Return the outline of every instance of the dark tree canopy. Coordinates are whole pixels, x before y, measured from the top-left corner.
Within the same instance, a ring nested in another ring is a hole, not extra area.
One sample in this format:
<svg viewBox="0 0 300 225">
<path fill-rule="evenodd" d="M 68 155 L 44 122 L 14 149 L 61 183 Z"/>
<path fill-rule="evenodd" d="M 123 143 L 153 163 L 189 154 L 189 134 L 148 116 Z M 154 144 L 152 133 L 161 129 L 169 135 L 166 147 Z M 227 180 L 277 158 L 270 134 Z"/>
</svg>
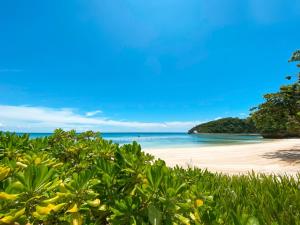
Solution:
<svg viewBox="0 0 300 225">
<path fill-rule="evenodd" d="M 190 133 L 256 133 L 256 130 L 254 125 L 252 121 L 248 119 L 243 119 L 228 117 L 229 118 L 224 118 L 217 120 L 212 121 L 198 125 L 193 128 L 188 132 Z"/>
</svg>

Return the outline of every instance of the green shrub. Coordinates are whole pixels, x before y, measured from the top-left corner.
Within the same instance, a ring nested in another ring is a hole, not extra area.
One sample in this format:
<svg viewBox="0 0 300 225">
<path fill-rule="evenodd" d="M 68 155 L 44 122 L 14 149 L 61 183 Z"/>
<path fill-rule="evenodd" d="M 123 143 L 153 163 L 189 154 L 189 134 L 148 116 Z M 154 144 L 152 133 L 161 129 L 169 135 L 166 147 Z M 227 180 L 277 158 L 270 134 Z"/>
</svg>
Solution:
<svg viewBox="0 0 300 225">
<path fill-rule="evenodd" d="M 42 138 L 30 139 L 28 135 L 19 136 L 11 133 L 0 133 L 0 224 L 104 224 L 170 225 L 181 224 L 238 224 L 245 225 L 268 224 L 300 224 L 300 177 L 270 176 L 251 174 L 244 176 L 229 176 L 211 173 L 205 170 L 196 169 L 168 168 L 162 160 L 155 160 L 152 156 L 141 151 L 140 146 L 136 143 L 120 146 L 109 141 L 103 140 L 98 133 L 88 132 L 77 134 L 73 131 L 67 132 L 56 130 L 52 136 Z"/>
</svg>

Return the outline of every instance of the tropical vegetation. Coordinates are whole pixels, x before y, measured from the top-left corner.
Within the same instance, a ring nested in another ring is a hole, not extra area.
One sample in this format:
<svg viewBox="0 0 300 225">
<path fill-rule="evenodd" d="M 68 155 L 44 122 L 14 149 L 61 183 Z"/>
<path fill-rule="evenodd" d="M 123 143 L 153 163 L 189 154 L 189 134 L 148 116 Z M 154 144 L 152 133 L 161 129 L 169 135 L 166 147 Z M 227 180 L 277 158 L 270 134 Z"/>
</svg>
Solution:
<svg viewBox="0 0 300 225">
<path fill-rule="evenodd" d="M 283 85 L 277 93 L 272 93 L 264 95 L 266 101 L 258 106 L 252 109 L 253 111 L 251 117 L 254 122 L 256 127 L 263 136 L 269 138 L 297 137 L 300 137 L 300 72 L 299 72 L 297 81 L 291 84 L 287 85 Z M 300 50 L 294 52 L 289 62 L 293 62 L 300 61 Z M 287 76 L 286 79 L 291 80 L 293 76 Z M 300 67 L 300 63 L 296 66 Z"/>
<path fill-rule="evenodd" d="M 212 121 L 198 125 L 189 130 L 188 133 L 192 134 L 193 133 L 256 133 L 257 131 L 254 124 L 251 119 L 243 119 L 228 117 L 229 118 L 224 118 Z"/>
<path fill-rule="evenodd" d="M 28 134 L 20 135 L 12 133 L 0 133 L 0 224 L 68 224 L 79 225 L 83 224 L 100 225 L 108 224 L 123 225 L 131 224 L 142 225 L 149 224 L 153 225 L 224 224 L 251 225 L 266 224 L 279 225 L 286 224 L 300 225 L 300 174 L 296 177 L 252 174 L 244 176 L 231 176 L 216 174 L 203 170 L 193 168 L 183 169 L 178 167 L 168 168 L 162 160 L 157 160 L 142 151 L 140 146 L 135 142 L 121 146 L 101 138 L 100 134 L 91 131 L 78 134 L 74 131 L 66 132 L 58 128 L 52 136 L 31 139 Z"/>
<path fill-rule="evenodd" d="M 297 80 L 290 84 L 281 86 L 279 91 L 275 93 L 269 93 L 264 95 L 265 102 L 251 109 L 252 112 L 249 118 L 245 119 L 233 118 L 230 117 L 212 121 L 198 125 L 189 130 L 188 133 L 192 134 L 193 133 L 260 133 L 263 137 L 268 138 L 300 137 L 300 71 Z M 296 50 L 292 55 L 289 62 L 300 62 L 300 50 Z M 294 76 L 290 75 L 285 78 L 288 80 L 292 80 Z M 300 68 L 300 63 L 296 66 Z"/>
</svg>

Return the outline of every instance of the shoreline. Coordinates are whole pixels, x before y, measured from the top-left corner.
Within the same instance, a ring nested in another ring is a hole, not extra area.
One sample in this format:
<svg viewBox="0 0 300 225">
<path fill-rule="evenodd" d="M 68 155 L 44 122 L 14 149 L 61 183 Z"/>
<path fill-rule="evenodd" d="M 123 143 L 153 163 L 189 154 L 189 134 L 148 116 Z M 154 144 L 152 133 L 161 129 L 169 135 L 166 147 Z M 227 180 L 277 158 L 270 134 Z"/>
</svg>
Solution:
<svg viewBox="0 0 300 225">
<path fill-rule="evenodd" d="M 214 146 L 187 147 L 177 148 L 146 148 L 142 150 L 152 155 L 165 161 L 168 166 L 173 167 L 177 165 L 185 168 L 190 167 L 197 167 L 202 169 L 206 169 L 212 172 L 218 172 L 231 175 L 247 174 L 249 172 L 254 171 L 259 173 L 296 176 L 300 171 L 300 139 L 292 138 L 294 139 L 276 139 L 261 143 L 254 143 Z"/>
</svg>

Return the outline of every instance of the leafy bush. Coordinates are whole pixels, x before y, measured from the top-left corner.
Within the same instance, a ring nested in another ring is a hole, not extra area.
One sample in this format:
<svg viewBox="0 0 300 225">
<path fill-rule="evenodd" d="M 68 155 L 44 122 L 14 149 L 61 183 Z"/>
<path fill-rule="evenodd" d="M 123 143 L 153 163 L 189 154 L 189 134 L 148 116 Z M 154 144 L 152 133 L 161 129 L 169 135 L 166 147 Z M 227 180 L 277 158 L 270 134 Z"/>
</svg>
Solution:
<svg viewBox="0 0 300 225">
<path fill-rule="evenodd" d="M 143 225 L 208 224 L 238 224 L 245 225 L 268 224 L 300 224 L 300 175 L 296 178 L 284 176 L 270 176 L 250 174 L 246 176 L 229 176 L 211 173 L 205 170 L 196 169 L 168 168 L 162 160 L 155 160 L 152 156 L 141 151 L 140 146 L 136 143 L 120 146 L 109 141 L 103 140 L 98 133 L 88 132 L 77 134 L 73 131 L 67 132 L 56 130 L 52 136 L 32 139 L 27 135 L 20 136 L 10 133 L 0 133 L 0 224 L 71 224 L 75 225 L 86 224 L 114 224 L 118 225 L 131 224 Z"/>
</svg>

